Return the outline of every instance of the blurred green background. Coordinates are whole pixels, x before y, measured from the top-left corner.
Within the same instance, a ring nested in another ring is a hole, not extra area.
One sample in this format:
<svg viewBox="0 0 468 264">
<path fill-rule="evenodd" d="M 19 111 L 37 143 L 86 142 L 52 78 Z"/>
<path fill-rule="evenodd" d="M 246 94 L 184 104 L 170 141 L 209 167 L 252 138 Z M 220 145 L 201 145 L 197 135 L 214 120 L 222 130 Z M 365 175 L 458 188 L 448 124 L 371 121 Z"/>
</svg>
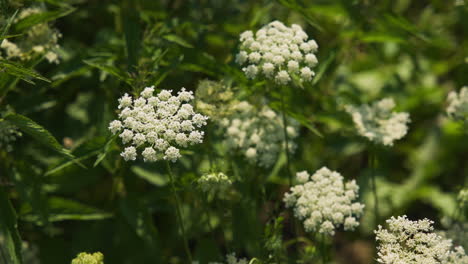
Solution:
<svg viewBox="0 0 468 264">
<path fill-rule="evenodd" d="M 35 84 L 17 80 L 7 71 L 0 71 L 1 83 L 0 111 L 3 115 L 13 112 L 26 116 L 50 132 L 61 143 L 59 147 L 39 140 L 44 134 L 33 135 L 26 133 L 15 141 L 11 152 L 0 149 L 1 219 L 7 219 L 7 196 L 18 216 L 18 227 L 20 238 L 37 248 L 36 257 L 44 264 L 68 263 L 80 251 L 102 251 L 107 263 L 186 263 L 169 189 L 167 172 L 163 163 L 147 164 L 141 160 L 125 163 L 119 156 L 122 146 L 107 130 L 109 122 L 117 117 L 117 99 L 126 92 L 136 94 L 147 86 L 177 90 L 184 87 L 195 92 L 199 81 L 206 79 L 221 81 L 238 89 L 243 99 L 258 100 L 261 96 L 274 103 L 279 93 L 259 88 L 261 84 L 246 79 L 234 59 L 238 50 L 239 34 L 246 30 L 255 30 L 276 19 L 288 24 L 297 23 L 319 44 L 317 77 L 305 89 L 290 88 L 286 102 L 288 111 L 303 124 L 297 143 L 299 148 L 292 157 L 292 170 L 313 172 L 323 166 L 339 171 L 347 179 L 357 179 L 367 210 L 357 231 L 337 234 L 331 242 L 331 254 L 336 263 L 371 263 L 374 249 L 372 202 L 367 183 L 369 175 L 367 143 L 356 135 L 350 117 L 342 110 L 345 103 L 366 103 L 386 97 L 394 97 L 399 111 L 409 112 L 412 120 L 408 135 L 390 148 L 376 149 L 378 158 L 377 181 L 382 218 L 405 214 L 413 219 L 427 217 L 435 221 L 437 229 L 448 229 L 440 223 L 444 217 L 463 222 L 456 200 L 457 192 L 468 183 L 468 138 L 462 124 L 449 120 L 445 113 L 447 93 L 468 84 L 468 2 L 461 0 L 320 0 L 309 1 L 213 0 L 124 0 L 120 1 L 86 0 L 1 1 L 1 13 L 5 18 L 24 6 L 41 5 L 59 15 L 50 22 L 63 34 L 59 41 L 61 62 L 57 65 L 38 60 L 33 69 L 51 81 L 34 80 Z M 316 246 L 311 235 L 293 225 L 292 215 L 282 204 L 282 197 L 287 188 L 285 157 L 281 156 L 273 168 L 263 169 L 248 164 L 239 156 L 227 154 L 221 141 L 223 133 L 212 123 L 205 130 L 210 140 L 186 152 L 183 159 L 173 165 L 192 253 L 199 262 L 220 261 L 226 253 L 235 252 L 240 256 L 265 260 L 271 255 L 285 263 L 302 259 L 304 263 L 313 263 Z M 208 199 L 196 188 L 196 178 L 210 170 L 209 159 L 236 182 L 232 190 L 223 197 Z M 65 156 L 63 149 L 69 149 L 75 159 Z M 257 183 L 257 175 L 266 182 L 261 188 Z M 23 62 L 25 68 L 34 66 Z M 7 220 L 0 221 L 5 228 Z"/>
</svg>

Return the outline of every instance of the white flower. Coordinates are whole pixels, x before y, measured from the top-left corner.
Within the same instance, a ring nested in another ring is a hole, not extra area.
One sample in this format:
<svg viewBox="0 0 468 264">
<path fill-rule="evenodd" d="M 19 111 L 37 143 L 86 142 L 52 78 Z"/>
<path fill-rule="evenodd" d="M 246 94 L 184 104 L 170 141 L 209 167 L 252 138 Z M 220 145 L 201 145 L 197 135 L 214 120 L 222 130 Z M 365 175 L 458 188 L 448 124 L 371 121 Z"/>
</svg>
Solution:
<svg viewBox="0 0 468 264">
<path fill-rule="evenodd" d="M 232 183 L 232 182 L 225 174 L 220 172 L 221 173 L 214 173 L 206 174 L 201 177 L 196 181 L 203 192 L 225 192 L 229 187 Z"/>
<path fill-rule="evenodd" d="M 301 73 L 301 78 L 302 78 L 307 81 L 312 79 L 312 77 L 316 74 L 312 71 L 311 71 L 309 67 L 305 67 L 303 68 L 302 68 L 300 72 L 301 72 L 300 75 Z"/>
<path fill-rule="evenodd" d="M 118 136 L 122 138 L 122 142 L 125 144 L 131 141 L 132 140 L 134 135 L 132 131 L 128 129 L 126 129 Z"/>
<path fill-rule="evenodd" d="M 129 107 L 131 106 L 133 102 L 132 101 L 131 95 L 130 97 L 126 92 L 123 97 L 122 97 L 117 101 L 119 101 L 119 105 L 118 107 L 119 109 Z"/>
<path fill-rule="evenodd" d="M 311 67 L 315 66 L 318 62 L 318 61 L 315 55 L 313 54 L 307 54 L 305 57 L 305 62 Z"/>
<path fill-rule="evenodd" d="M 450 92 L 448 96 L 448 104 L 449 104 L 446 110 L 449 116 L 454 119 L 457 120 L 464 120 L 462 121 L 468 122 L 468 87 L 463 87 L 458 93 L 454 91 Z"/>
<path fill-rule="evenodd" d="M 121 155 L 124 159 L 125 161 L 134 160 L 135 160 L 137 155 L 135 147 L 132 146 L 130 147 L 125 148 L 124 152 L 121 153 Z"/>
<path fill-rule="evenodd" d="M 257 109 L 246 101 L 242 101 L 233 107 L 233 113 L 229 116 L 220 121 L 220 126 L 225 132 L 225 137 L 224 144 L 229 150 L 238 150 L 251 163 L 257 163 L 263 167 L 269 167 L 274 164 L 280 152 L 284 150 L 284 133 L 282 117 L 266 106 L 260 109 Z M 292 119 L 288 118 L 288 125 L 287 132 L 290 140 L 288 145 L 290 153 L 294 153 L 297 146 L 293 141 L 299 134 L 299 123 Z"/>
<path fill-rule="evenodd" d="M 249 65 L 249 66 L 242 69 L 245 73 L 248 78 L 250 79 L 254 79 L 256 76 L 258 72 L 258 70 L 257 66 L 253 65 Z"/>
<path fill-rule="evenodd" d="M 287 71 L 283 70 L 281 72 L 280 70 L 275 78 L 275 79 L 279 84 L 283 84 L 283 85 L 288 83 L 291 79 Z"/>
<path fill-rule="evenodd" d="M 308 181 L 310 176 L 308 172 L 306 171 L 300 171 L 302 172 L 298 172 L 296 175 L 298 182 L 303 183 L 304 183 Z"/>
<path fill-rule="evenodd" d="M 292 60 L 288 62 L 288 69 L 289 71 L 294 73 L 298 71 L 299 67 L 299 63 L 296 61 Z"/>
<path fill-rule="evenodd" d="M 174 162 L 181 157 L 179 150 L 179 149 L 176 148 L 171 146 L 165 152 L 164 160 L 169 160 L 173 162 Z"/>
<path fill-rule="evenodd" d="M 37 58 L 43 57 L 50 63 L 59 63 L 59 57 L 57 51 L 59 47 L 58 41 L 61 36 L 61 34 L 47 22 L 33 25 L 23 32 L 20 37 L 14 39 L 15 43 L 7 39 L 2 39 L 0 46 L 0 50 L 3 50 L 7 59 L 18 59 L 24 61 L 28 61 Z M 31 7 L 22 9 L 20 11 L 13 21 L 14 24 L 32 15 L 35 15 L 47 12 L 46 8 L 40 7 Z M 7 18 L 0 15 L 0 21 L 6 22 Z"/>
<path fill-rule="evenodd" d="M 304 226 L 306 232 L 317 232 L 330 235 L 334 235 L 336 227 L 343 225 L 345 230 L 353 230 L 360 224 L 356 219 L 362 215 L 364 206 L 363 204 L 354 201 L 358 196 L 358 187 L 354 180 L 344 183 L 343 178 L 338 172 L 331 171 L 325 166 L 310 176 L 306 171 L 298 172 L 296 176 L 300 184 L 290 188 L 290 192 L 286 193 L 283 200 L 285 203 L 286 207 L 293 207 L 295 215 L 298 219 L 303 220 Z M 350 199 L 350 191 L 354 199 Z"/>
<path fill-rule="evenodd" d="M 153 96 L 154 90 L 154 86 L 150 86 L 152 87 L 147 87 L 141 92 L 141 96 L 144 98 L 148 98 L 147 99 Z"/>
<path fill-rule="evenodd" d="M 352 118 L 358 133 L 362 136 L 365 137 L 371 141 L 388 146 L 392 146 L 394 141 L 402 138 L 406 135 L 408 128 L 407 124 L 410 122 L 409 114 L 404 112 L 400 113 L 391 112 L 395 105 L 394 100 L 390 98 L 386 98 L 369 105 L 362 105 L 358 107 L 348 105 L 345 108 Z"/>
<path fill-rule="evenodd" d="M 240 65 L 250 64 L 243 68 L 243 70 L 248 78 L 252 79 L 261 77 L 260 73 L 267 79 L 274 80 L 280 84 L 286 84 L 292 81 L 291 76 L 296 76 L 299 82 L 310 81 L 312 77 L 316 74 L 308 68 L 311 71 L 297 76 L 298 70 L 308 66 L 313 68 L 318 62 L 316 57 L 313 53 L 317 52 L 318 46 L 314 40 L 307 41 L 308 36 L 299 25 L 292 24 L 290 28 L 278 21 L 273 21 L 263 27 L 254 34 L 252 31 L 246 31 L 240 35 L 240 50 L 236 57 L 236 62 Z"/>
<path fill-rule="evenodd" d="M 251 160 L 255 160 L 257 155 L 257 153 L 256 149 L 251 147 L 252 148 L 247 149 L 246 154 L 245 152 L 245 156 L 247 157 L 247 159 Z"/>
<path fill-rule="evenodd" d="M 433 232 L 433 222 L 427 219 L 415 221 L 410 220 L 405 216 L 392 217 L 386 221 L 388 225 L 388 230 L 379 225 L 378 230 L 374 231 L 376 235 L 376 239 L 379 244 L 377 248 L 378 252 L 377 262 L 384 264 L 404 263 L 407 264 L 457 264 L 468 263 L 468 258 L 464 252 L 463 248 L 458 247 L 452 252 L 452 241 L 445 239 L 441 236 Z"/>
<path fill-rule="evenodd" d="M 275 67 L 272 63 L 266 62 L 268 63 L 264 63 L 262 67 L 263 71 L 263 72 L 267 77 L 271 77 L 274 72 L 275 68 Z"/>
<path fill-rule="evenodd" d="M 156 152 L 152 147 L 147 147 L 142 153 L 143 158 L 144 156 L 144 161 L 148 161 L 152 162 L 157 161 L 157 157 Z"/>
<path fill-rule="evenodd" d="M 173 96 L 171 91 L 167 90 L 162 90 L 157 96 L 153 96 L 154 91 L 154 87 L 147 87 L 142 92 L 140 97 L 134 100 L 126 93 L 119 101 L 119 109 L 122 109 L 119 115 L 120 120 L 114 120 L 109 125 L 109 130 L 114 134 L 119 134 L 123 144 L 130 144 L 121 155 L 126 160 L 135 160 L 137 155 L 136 150 L 140 147 L 144 147 L 142 154 L 145 162 L 153 162 L 162 159 L 169 160 L 174 162 L 181 157 L 180 150 L 176 147 L 185 147 L 203 142 L 204 132 L 196 130 L 207 124 L 207 117 L 194 112 L 192 106 L 187 103 L 194 99 L 193 93 L 182 88 L 177 96 Z"/>
</svg>

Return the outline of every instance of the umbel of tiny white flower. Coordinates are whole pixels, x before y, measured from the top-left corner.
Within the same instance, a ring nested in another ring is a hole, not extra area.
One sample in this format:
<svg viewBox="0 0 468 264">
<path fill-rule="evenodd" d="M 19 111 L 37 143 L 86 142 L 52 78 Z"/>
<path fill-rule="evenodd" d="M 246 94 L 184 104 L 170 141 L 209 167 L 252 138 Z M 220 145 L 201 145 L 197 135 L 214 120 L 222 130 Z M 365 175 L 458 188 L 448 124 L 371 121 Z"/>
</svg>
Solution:
<svg viewBox="0 0 468 264">
<path fill-rule="evenodd" d="M 127 146 L 120 155 L 127 161 L 136 159 L 138 149 L 144 149 L 141 153 L 145 162 L 153 162 L 162 159 L 174 162 L 181 157 L 179 147 L 185 147 L 203 142 L 204 132 L 197 130 L 206 124 L 207 117 L 195 112 L 189 102 L 194 99 L 193 93 L 182 88 L 178 93 L 177 96 L 173 96 L 171 90 L 162 90 L 157 96 L 153 96 L 154 91 L 154 87 L 146 87 L 138 98 L 134 99 L 126 93 L 120 100 L 118 108 L 122 110 L 119 115 L 119 120 L 112 121 L 109 126 L 109 130 L 114 134 L 119 134 L 123 144 Z"/>
<path fill-rule="evenodd" d="M 387 146 L 393 146 L 394 141 L 402 138 L 406 135 L 408 128 L 407 124 L 410 122 L 409 114 L 405 112 L 397 113 L 392 111 L 395 106 L 395 101 L 391 98 L 386 98 L 369 105 L 365 104 L 358 107 L 349 105 L 345 107 L 346 111 L 351 115 L 358 134 L 373 142 Z"/>
<path fill-rule="evenodd" d="M 4 51 L 6 58 L 11 59 L 29 60 L 39 55 L 43 55 L 46 60 L 51 63 L 59 63 L 59 58 L 57 50 L 59 48 L 58 41 L 61 35 L 58 31 L 47 23 L 39 23 L 30 28 L 21 36 L 14 39 L 14 42 L 7 39 L 1 41 L 0 48 Z M 47 11 L 42 7 L 29 7 L 21 10 L 14 21 L 15 24 L 19 21 L 32 15 L 39 14 Z M 6 17 L 0 17 L 0 26 L 6 22 Z"/>
<path fill-rule="evenodd" d="M 408 264 L 464 264 L 468 263 L 468 259 L 462 247 L 457 247 L 452 250 L 453 245 L 451 240 L 445 239 L 441 236 L 433 232 L 433 221 L 426 219 L 414 221 L 409 220 L 405 215 L 396 218 L 392 216 L 391 218 L 387 220 L 388 230 L 379 225 L 377 230 L 375 231 L 376 239 L 379 244 L 377 248 L 378 252 L 377 262 L 387 264 L 403 263 Z"/>
<path fill-rule="evenodd" d="M 335 229 L 342 225 L 344 226 L 344 230 L 354 230 L 360 223 L 356 220 L 363 214 L 364 205 L 355 201 L 358 197 L 358 193 L 359 187 L 354 180 L 345 183 L 342 176 L 338 172 L 332 171 L 325 167 L 323 167 L 311 176 L 307 171 L 298 172 L 296 175 L 299 184 L 290 188 L 290 192 L 286 193 L 283 200 L 288 208 L 293 206 L 295 216 L 303 222 L 304 227 L 307 232 L 317 232 L 329 235 L 334 235 Z"/>
<path fill-rule="evenodd" d="M 224 192 L 231 186 L 232 182 L 228 177 L 228 176 L 221 172 L 219 173 L 212 173 L 206 174 L 201 177 L 197 180 L 197 182 L 200 188 L 203 192 Z"/>
<path fill-rule="evenodd" d="M 252 105 L 244 100 L 233 107 L 233 113 L 228 117 L 221 120 L 221 126 L 224 130 L 225 138 L 224 142 L 229 150 L 239 150 L 250 163 L 257 163 L 263 167 L 269 167 L 273 165 L 283 148 L 284 131 L 281 116 L 266 106 L 258 110 Z M 297 146 L 292 140 L 299 135 L 299 123 L 292 119 L 288 119 L 287 133 L 290 140 L 288 145 L 290 153 L 294 153 Z"/>
<path fill-rule="evenodd" d="M 242 69 L 248 78 L 252 79 L 260 77 L 272 80 L 281 85 L 285 85 L 291 82 L 292 79 L 297 79 L 300 83 L 310 81 L 315 74 L 312 69 L 317 65 L 318 61 L 314 53 L 318 51 L 318 46 L 315 40 L 308 40 L 308 36 L 299 25 L 294 24 L 288 27 L 279 21 L 273 21 L 263 27 L 254 34 L 252 31 L 245 31 L 240 36 L 240 51 L 236 57 L 236 62 L 244 67 Z"/>
<path fill-rule="evenodd" d="M 104 264 L 104 257 L 102 253 L 100 252 L 93 253 L 91 254 L 83 252 L 84 253 L 79 253 L 76 258 L 72 260 L 71 264 Z"/>
<path fill-rule="evenodd" d="M 448 106 L 446 110 L 448 115 L 453 119 L 468 122 L 468 87 L 463 87 L 458 93 L 454 91 L 450 92 L 448 96 Z"/>
</svg>

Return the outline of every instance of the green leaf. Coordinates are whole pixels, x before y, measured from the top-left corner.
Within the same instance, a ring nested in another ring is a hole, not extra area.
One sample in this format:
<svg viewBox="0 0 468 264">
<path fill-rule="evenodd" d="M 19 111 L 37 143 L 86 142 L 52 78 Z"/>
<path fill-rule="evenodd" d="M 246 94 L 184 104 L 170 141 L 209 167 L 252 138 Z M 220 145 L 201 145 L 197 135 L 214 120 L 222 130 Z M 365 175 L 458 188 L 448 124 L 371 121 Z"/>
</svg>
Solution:
<svg viewBox="0 0 468 264">
<path fill-rule="evenodd" d="M 74 158 L 74 156 L 70 154 L 70 152 L 64 148 L 62 146 L 55 138 L 51 133 L 41 126 L 32 120 L 24 116 L 17 114 L 8 114 L 4 119 L 15 125 L 24 132 L 34 138 L 38 142 L 43 145 L 69 158 Z"/>
<path fill-rule="evenodd" d="M 5 38 L 4 36 L 7 34 L 18 12 L 18 10 L 16 10 L 14 14 L 10 17 L 8 19 L 6 22 L 6 23 L 2 31 L 1 36 Z"/>
<path fill-rule="evenodd" d="M 34 82 L 30 80 L 31 78 L 38 79 L 43 81 L 50 82 L 50 80 L 42 76 L 33 70 L 31 69 L 26 68 L 19 64 L 14 62 L 9 61 L 2 59 L 0 59 L 0 72 L 2 71 L 6 72 L 6 73 L 17 77 L 29 83 L 34 84 Z"/>
<path fill-rule="evenodd" d="M 301 114 L 294 113 L 290 111 L 289 110 L 287 114 L 296 120 L 301 124 L 307 128 L 312 132 L 318 136 L 322 138 L 324 137 L 322 133 L 316 128 L 314 127 L 313 123 L 304 116 Z"/>
<path fill-rule="evenodd" d="M 82 221 L 87 220 L 98 220 L 105 219 L 109 218 L 113 216 L 112 214 L 96 208 L 81 203 L 76 201 L 59 197 L 52 197 L 48 199 L 48 204 L 49 214 L 48 212 L 49 221 L 52 222 L 70 220 L 78 220 Z M 40 216 L 36 214 L 26 210 L 26 212 L 22 212 L 20 216 L 22 220 L 35 222 L 40 220 Z"/>
<path fill-rule="evenodd" d="M 0 40 L 11 38 L 20 36 L 23 34 L 15 34 L 13 35 L 8 35 L 0 36 Z"/>
<path fill-rule="evenodd" d="M 44 12 L 30 15 L 21 20 L 17 23 L 14 26 L 15 31 L 20 32 L 38 24 L 45 23 L 56 19 L 67 15 L 71 13 L 76 10 L 74 8 L 70 8 L 68 9 L 60 10 Z"/>
<path fill-rule="evenodd" d="M 2 240 L 0 244 L 0 255 L 4 258 L 0 260 L 0 261 L 4 261 L 9 264 L 22 264 L 21 247 L 21 239 L 18 232 L 17 227 L 17 217 L 15 211 L 10 202 L 3 188 L 0 187 L 0 235 L 2 236 Z"/>
<path fill-rule="evenodd" d="M 193 45 L 192 45 L 185 40 L 178 36 L 173 34 L 171 34 L 163 36 L 163 38 L 169 41 L 177 44 L 184 47 L 189 48 L 193 48 Z"/>
<path fill-rule="evenodd" d="M 406 40 L 399 36 L 393 35 L 386 33 L 381 33 L 375 32 L 377 33 L 369 33 L 364 35 L 361 39 L 361 41 L 369 43 L 391 43 L 389 42 L 398 43 L 404 43 L 407 41 Z"/>
<path fill-rule="evenodd" d="M 167 184 L 168 182 L 167 178 L 162 175 L 145 169 L 139 166 L 132 166 L 131 168 L 132 172 L 136 174 L 139 177 L 145 180 L 154 185 L 159 186 L 163 186 Z"/>
<path fill-rule="evenodd" d="M 314 77 L 312 81 L 312 85 L 313 85 L 317 84 L 319 80 L 323 77 L 324 74 L 335 58 L 336 54 L 336 50 L 332 50 L 329 54 L 327 58 L 321 63 L 319 63 L 319 65 L 316 76 Z"/>
<path fill-rule="evenodd" d="M 107 73 L 112 75 L 122 81 L 130 85 L 132 85 L 133 81 L 128 74 L 129 73 L 124 72 L 119 69 L 115 67 L 110 65 L 106 65 L 96 61 L 97 60 L 83 60 L 84 63 L 88 65 L 103 71 Z"/>
<path fill-rule="evenodd" d="M 101 154 L 100 152 L 93 166 L 94 167 L 98 166 L 106 156 L 109 151 L 109 150 L 117 137 L 117 135 L 113 136 L 107 141 L 107 142 L 103 148 Z"/>
</svg>

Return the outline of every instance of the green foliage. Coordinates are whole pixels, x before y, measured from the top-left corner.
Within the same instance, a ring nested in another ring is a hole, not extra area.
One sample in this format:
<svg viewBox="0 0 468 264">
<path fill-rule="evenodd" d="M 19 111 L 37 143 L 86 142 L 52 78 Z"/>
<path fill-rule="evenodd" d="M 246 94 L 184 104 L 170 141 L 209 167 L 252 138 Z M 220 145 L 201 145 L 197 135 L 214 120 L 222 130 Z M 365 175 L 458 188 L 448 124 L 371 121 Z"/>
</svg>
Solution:
<svg viewBox="0 0 468 264">
<path fill-rule="evenodd" d="M 120 155 L 124 147 L 120 138 L 108 132 L 109 122 L 118 118 L 118 99 L 125 93 L 136 97 L 147 86 L 178 92 L 182 86 L 195 93 L 195 110 L 211 116 L 203 144 L 182 150 L 183 158 L 171 165 L 189 250 L 200 263 L 225 262 L 227 254 L 234 253 L 252 263 L 321 263 L 327 258 L 337 263 L 373 263 L 375 244 L 373 230 L 387 218 L 405 214 L 412 219 L 430 218 L 438 229 L 450 229 L 439 224 L 446 218 L 463 226 L 468 217 L 457 201 L 457 194 L 468 182 L 466 127 L 446 117 L 447 93 L 468 84 L 468 5 L 467 1 L 351 0 L 308 1 L 302 0 L 203 0 L 132 0 L 110 1 L 73 0 L 0 0 L 0 42 L 7 40 L 14 43 L 23 39 L 33 27 L 45 22 L 57 28 L 62 36 L 58 41 L 59 64 L 47 63 L 43 55 L 28 60 L 6 59 L 5 50 L 0 47 L 0 124 L 13 125 L 24 134 L 11 143 L 13 150 L 0 149 L 0 263 L 22 264 L 22 240 L 38 247 L 35 259 L 47 264 L 69 263 L 80 252 L 103 252 L 107 263 L 188 263 L 168 172 L 163 161 L 147 164 L 140 159 L 126 163 Z M 235 60 L 239 47 L 239 34 L 246 30 L 256 30 L 273 20 L 299 24 L 319 46 L 314 80 L 299 87 L 281 87 L 263 80 L 248 80 Z M 351 232 L 338 231 L 335 237 L 327 239 L 308 233 L 283 202 L 284 193 L 288 190 L 288 174 L 306 170 L 312 172 L 324 166 L 338 171 L 348 180 L 355 179 L 360 187 L 360 201 L 367 205 L 358 230 Z M 288 157 L 282 152 L 272 167 L 264 168 L 248 162 L 242 153 L 228 149 L 224 140 L 227 133 L 218 125 L 239 101 L 247 101 L 256 107 L 266 106 L 299 122 L 300 127 L 296 152 Z M 399 111 L 409 112 L 411 119 L 408 134 L 391 148 L 374 148 L 378 166 L 373 170 L 368 164 L 370 149 L 365 139 L 358 136 L 350 117 L 344 110 L 344 105 L 368 103 L 392 96 Z M 232 182 L 223 193 L 208 195 L 198 188 L 197 181 L 202 175 L 223 172 Z M 374 175 L 377 183 L 380 220 L 373 215 L 374 202 L 370 180 Z M 46 11 L 17 20 L 21 9 L 38 5 Z"/>
<path fill-rule="evenodd" d="M 18 232 L 17 227 L 17 217 L 15 211 L 7 197 L 5 190 L 2 188 L 0 188 L 0 215 L 2 216 L 0 220 L 0 238 L 2 243 L 0 245 L 0 254 L 2 258 L 2 262 L 16 264 L 23 264 L 21 253 L 21 239 Z"/>
</svg>

